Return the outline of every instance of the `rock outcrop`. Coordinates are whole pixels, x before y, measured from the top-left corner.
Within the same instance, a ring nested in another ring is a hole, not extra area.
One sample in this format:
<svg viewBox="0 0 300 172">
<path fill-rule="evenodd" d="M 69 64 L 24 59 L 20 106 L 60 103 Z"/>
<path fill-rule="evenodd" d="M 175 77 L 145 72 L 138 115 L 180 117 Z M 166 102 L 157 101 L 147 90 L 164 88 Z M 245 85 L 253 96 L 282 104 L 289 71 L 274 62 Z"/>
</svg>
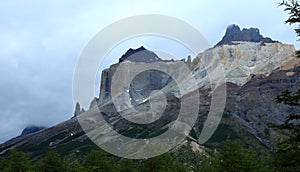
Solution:
<svg viewBox="0 0 300 172">
<path fill-rule="evenodd" d="M 111 86 L 111 81 L 114 74 L 118 66 L 118 64 L 113 64 L 115 65 L 111 65 L 108 69 L 104 69 L 102 72 L 101 77 L 100 89 L 99 94 L 99 102 L 101 105 L 101 103 L 106 101 L 110 98 Z"/>
<path fill-rule="evenodd" d="M 238 41 L 257 42 L 262 42 L 262 46 L 263 44 L 264 43 L 274 43 L 278 41 L 273 41 L 272 39 L 265 37 L 263 37 L 260 33 L 259 29 L 257 28 L 243 29 L 242 31 L 239 27 L 239 26 L 233 24 L 233 25 L 228 26 L 225 35 L 220 42 L 216 44 L 216 46 L 220 46 L 226 44 L 234 44 L 234 41 Z"/>
<path fill-rule="evenodd" d="M 142 46 L 139 48 L 135 49 L 131 49 L 131 48 L 124 54 L 122 56 L 119 60 L 119 64 L 120 63 L 124 61 L 141 62 L 149 63 L 153 62 L 162 61 L 155 53 L 146 49 Z"/>
<path fill-rule="evenodd" d="M 91 109 L 98 106 L 99 99 L 95 97 L 90 104 L 89 110 L 90 109 Z"/>
<path fill-rule="evenodd" d="M 86 111 L 82 108 L 81 108 L 79 103 L 77 102 L 75 106 L 74 114 L 74 118 L 75 117 L 83 113 L 84 112 Z"/>
</svg>

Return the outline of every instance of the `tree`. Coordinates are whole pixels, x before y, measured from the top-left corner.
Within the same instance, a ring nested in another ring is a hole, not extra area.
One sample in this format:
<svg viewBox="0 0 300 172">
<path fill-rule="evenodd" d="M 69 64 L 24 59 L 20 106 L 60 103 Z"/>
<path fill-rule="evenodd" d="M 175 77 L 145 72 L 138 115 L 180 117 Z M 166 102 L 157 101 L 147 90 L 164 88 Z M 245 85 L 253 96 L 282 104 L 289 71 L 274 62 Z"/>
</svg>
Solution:
<svg viewBox="0 0 300 172">
<path fill-rule="evenodd" d="M 37 165 L 37 171 L 50 172 L 59 172 L 63 171 L 66 172 L 70 170 L 66 162 L 60 157 L 58 153 L 52 150 L 50 150 L 44 158 L 40 160 L 40 161 Z"/>
<path fill-rule="evenodd" d="M 285 7 L 284 11 L 288 11 L 289 16 L 290 14 L 289 18 L 285 21 L 286 23 L 291 25 L 292 24 L 299 23 L 300 21 L 300 6 L 298 1 L 292 0 L 287 0 L 289 1 L 283 0 L 280 4 L 279 2 L 279 6 L 285 6 Z M 300 36 L 300 26 L 299 24 L 298 28 L 295 29 L 295 31 L 297 34 L 297 36 Z"/>
<path fill-rule="evenodd" d="M 165 153 L 165 154 L 155 157 L 145 160 L 142 163 L 140 171 L 143 172 L 183 172 L 187 171 L 185 167 L 180 163 L 175 160 L 169 153 Z"/>
<path fill-rule="evenodd" d="M 4 158 L 0 158 L 0 171 L 3 171 L 4 169 L 5 161 L 4 163 Z"/>
<path fill-rule="evenodd" d="M 287 138 L 279 142 L 277 146 L 277 149 L 274 160 L 274 165 L 278 171 L 300 171 L 300 114 L 292 113 L 286 117 L 286 119 L 283 124 L 279 125 L 272 125 L 276 128 L 282 131 L 286 131 Z M 285 22 L 289 24 L 293 24 L 300 23 L 300 5 L 298 1 L 292 0 L 286 1 L 284 0 L 278 5 L 286 7 L 284 10 L 288 12 L 290 16 Z M 275 99 L 277 103 L 283 103 L 292 106 L 300 107 L 300 87 L 299 90 L 293 93 L 287 90 L 279 95 Z M 300 36 L 300 25 L 297 26 L 299 27 L 295 29 L 297 36 Z M 298 59 L 300 56 L 300 50 L 297 53 Z"/>
<path fill-rule="evenodd" d="M 137 163 L 130 159 L 123 158 L 118 162 L 119 166 L 119 170 L 117 171 L 122 172 L 138 172 L 138 170 Z"/>
<path fill-rule="evenodd" d="M 275 128 L 285 132 L 288 137 L 279 142 L 277 146 L 277 151 L 275 155 L 274 162 L 275 167 L 280 171 L 300 171 L 300 114 L 292 114 L 288 115 L 284 123 L 280 125 L 273 125 L 274 127 Z M 293 93 L 289 91 L 286 91 L 277 96 L 277 98 L 275 99 L 277 103 L 283 103 L 292 106 L 300 106 L 300 88 L 297 92 Z"/>
<path fill-rule="evenodd" d="M 299 26 L 300 20 L 300 5 L 298 1 L 296 0 L 287 0 L 289 1 L 284 0 L 278 4 L 280 5 L 278 6 L 283 6 L 285 7 L 284 11 L 288 11 L 289 17 L 285 22 L 286 23 L 290 25 L 298 23 L 298 27 L 295 29 L 294 29 L 298 37 L 300 36 L 300 24 Z M 297 57 L 300 58 L 300 51 L 297 51 Z"/>
<path fill-rule="evenodd" d="M 21 152 L 17 150 L 12 150 L 10 154 L 7 159 L 3 160 L 1 165 L 3 165 L 1 171 L 8 172 L 28 172 L 32 170 L 33 168 L 33 167 L 29 159 L 30 157 L 30 155 L 26 153 Z"/>
<path fill-rule="evenodd" d="M 107 153 L 102 150 L 94 150 L 87 154 L 84 160 L 83 165 L 88 171 L 95 172 L 112 172 L 116 171 L 117 167 L 113 159 L 109 158 Z"/>
<path fill-rule="evenodd" d="M 240 142 L 236 141 L 227 140 L 222 149 L 217 153 L 215 158 L 212 161 L 217 170 L 221 172 L 249 172 L 254 171 L 252 172 L 267 171 L 265 165 L 263 161 L 254 150 L 247 150 L 247 151 L 241 146 Z"/>
<path fill-rule="evenodd" d="M 74 172 L 89 172 L 87 168 L 82 165 L 81 163 L 77 162 L 75 162 L 75 164 L 72 169 L 71 171 Z"/>
</svg>

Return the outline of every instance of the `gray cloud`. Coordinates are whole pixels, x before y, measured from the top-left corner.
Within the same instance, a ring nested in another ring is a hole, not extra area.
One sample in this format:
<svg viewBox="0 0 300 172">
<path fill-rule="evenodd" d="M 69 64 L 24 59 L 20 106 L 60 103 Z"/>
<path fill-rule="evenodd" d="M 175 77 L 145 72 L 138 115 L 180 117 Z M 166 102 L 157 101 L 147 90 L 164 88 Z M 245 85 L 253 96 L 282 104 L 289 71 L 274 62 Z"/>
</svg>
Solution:
<svg viewBox="0 0 300 172">
<path fill-rule="evenodd" d="M 19 134 L 25 126 L 32 124 L 50 126 L 70 118 L 73 114 L 72 85 L 72 77 L 77 58 L 87 42 L 101 29 L 111 23 L 125 17 L 141 14 L 155 13 L 173 16 L 186 21 L 203 33 L 212 44 L 216 44 L 222 37 L 228 24 L 237 23 L 242 27 L 259 27 L 264 35 L 286 43 L 296 44 L 299 49 L 293 29 L 283 23 L 288 15 L 280 8 L 276 8 L 276 2 L 254 0 L 250 1 L 231 0 L 219 2 L 215 0 L 200 1 L 196 0 L 190 1 L 176 1 L 168 0 L 163 2 L 157 1 L 115 1 L 111 2 L 93 1 L 62 1 L 58 0 L 50 1 L 35 1 L 31 0 L 23 1 L 14 0 L 10 1 L 1 1 L 0 6 L 0 108 L 0 143 Z M 169 49 L 164 44 L 161 49 Z M 125 52 L 118 52 L 114 54 L 122 54 Z M 122 51 L 128 47 L 123 47 Z"/>
</svg>

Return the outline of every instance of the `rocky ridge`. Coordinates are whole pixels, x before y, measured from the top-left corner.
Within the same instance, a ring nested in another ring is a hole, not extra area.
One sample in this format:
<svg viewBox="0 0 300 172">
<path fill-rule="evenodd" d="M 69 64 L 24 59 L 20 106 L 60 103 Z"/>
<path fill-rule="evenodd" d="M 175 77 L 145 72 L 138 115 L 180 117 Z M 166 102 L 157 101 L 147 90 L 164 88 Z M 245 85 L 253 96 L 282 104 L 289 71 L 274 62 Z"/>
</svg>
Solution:
<svg viewBox="0 0 300 172">
<path fill-rule="evenodd" d="M 227 27 L 226 32 L 224 36 L 221 41 L 216 44 L 216 46 L 221 46 L 225 44 L 235 44 L 234 41 L 256 42 L 260 42 L 263 46 L 264 43 L 274 43 L 278 41 L 273 41 L 273 40 L 267 37 L 263 37 L 260 33 L 259 29 L 257 28 L 251 28 L 247 29 L 245 28 L 241 30 L 237 25 L 234 24 Z"/>
</svg>

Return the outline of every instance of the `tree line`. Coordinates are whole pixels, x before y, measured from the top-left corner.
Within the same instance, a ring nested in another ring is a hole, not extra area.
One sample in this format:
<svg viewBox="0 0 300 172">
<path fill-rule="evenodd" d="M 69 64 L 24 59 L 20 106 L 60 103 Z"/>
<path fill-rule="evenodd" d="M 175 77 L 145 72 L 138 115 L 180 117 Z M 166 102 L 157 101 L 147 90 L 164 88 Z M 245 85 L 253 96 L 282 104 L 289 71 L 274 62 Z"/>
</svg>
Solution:
<svg viewBox="0 0 300 172">
<path fill-rule="evenodd" d="M 274 171 L 274 166 L 270 165 L 266 159 L 261 158 L 254 150 L 246 149 L 237 141 L 227 140 L 222 149 L 216 151 L 211 154 L 201 153 L 198 151 L 192 150 L 191 144 L 187 143 L 176 150 L 153 158 L 142 160 L 135 160 L 123 158 L 119 158 L 108 154 L 104 151 L 100 149 L 96 150 L 93 150 L 85 155 L 81 161 L 77 160 L 70 163 L 53 150 L 49 150 L 47 154 L 42 158 L 34 162 L 30 161 L 30 154 L 16 150 L 12 150 L 8 156 L 0 160 L 0 171 L 7 172 L 186 172 L 190 171 L 199 172 L 203 171 L 207 172 L 242 171 Z"/>
</svg>

